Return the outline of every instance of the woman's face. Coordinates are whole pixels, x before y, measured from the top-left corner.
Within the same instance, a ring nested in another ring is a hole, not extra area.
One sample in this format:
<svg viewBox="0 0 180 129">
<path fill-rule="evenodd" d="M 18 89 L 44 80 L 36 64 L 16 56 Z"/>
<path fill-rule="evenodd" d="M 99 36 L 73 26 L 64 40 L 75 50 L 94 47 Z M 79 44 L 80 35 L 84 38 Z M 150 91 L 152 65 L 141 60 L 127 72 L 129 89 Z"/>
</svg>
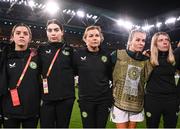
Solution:
<svg viewBox="0 0 180 129">
<path fill-rule="evenodd" d="M 101 42 L 100 32 L 96 29 L 91 30 L 87 31 L 85 41 L 87 46 L 93 48 L 99 47 Z"/>
<path fill-rule="evenodd" d="M 20 47 L 23 48 L 21 47 L 25 48 L 23 47 L 27 48 L 29 43 L 31 39 L 30 33 L 29 33 L 28 29 L 24 26 L 19 26 L 15 28 L 13 35 L 12 34 L 11 40 L 15 42 L 15 47 Z"/>
<path fill-rule="evenodd" d="M 129 50 L 130 49 L 131 51 L 138 52 L 142 52 L 144 48 L 145 44 L 146 34 L 145 33 L 137 32 L 135 33 L 134 34 L 134 35 L 130 44 Z"/>
<path fill-rule="evenodd" d="M 52 42 L 61 42 L 62 40 L 63 35 L 63 31 L 60 29 L 59 25 L 58 25 L 54 23 L 50 24 L 47 26 L 47 36 L 49 41 Z"/>
<path fill-rule="evenodd" d="M 169 48 L 170 42 L 168 37 L 164 35 L 159 35 L 157 39 L 157 46 L 158 50 L 165 52 L 169 50 Z"/>
</svg>

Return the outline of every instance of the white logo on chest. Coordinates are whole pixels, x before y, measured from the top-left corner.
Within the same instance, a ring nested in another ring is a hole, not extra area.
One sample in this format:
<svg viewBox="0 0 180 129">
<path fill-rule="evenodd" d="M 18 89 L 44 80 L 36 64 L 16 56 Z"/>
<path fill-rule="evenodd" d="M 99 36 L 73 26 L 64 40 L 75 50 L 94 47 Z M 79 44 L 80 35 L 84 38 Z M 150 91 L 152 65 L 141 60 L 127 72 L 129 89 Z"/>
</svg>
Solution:
<svg viewBox="0 0 180 129">
<path fill-rule="evenodd" d="M 51 52 L 50 48 L 49 50 L 44 51 L 46 52 L 46 54 L 50 54 Z"/>
<path fill-rule="evenodd" d="M 85 61 L 86 60 L 86 56 L 82 57 L 80 57 L 81 59 L 81 61 Z"/>
<path fill-rule="evenodd" d="M 16 63 L 12 63 L 14 64 L 9 64 L 9 67 L 12 68 L 16 67 Z"/>
</svg>

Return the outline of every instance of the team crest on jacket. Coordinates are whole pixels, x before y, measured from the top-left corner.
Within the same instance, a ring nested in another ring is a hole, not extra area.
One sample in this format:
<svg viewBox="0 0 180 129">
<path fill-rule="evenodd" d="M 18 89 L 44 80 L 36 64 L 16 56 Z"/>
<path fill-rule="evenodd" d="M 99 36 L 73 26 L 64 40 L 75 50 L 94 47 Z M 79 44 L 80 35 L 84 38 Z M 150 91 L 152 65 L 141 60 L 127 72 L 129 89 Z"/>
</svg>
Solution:
<svg viewBox="0 0 180 129">
<path fill-rule="evenodd" d="M 106 56 L 102 56 L 101 59 L 104 63 L 107 62 L 107 57 Z"/>
<path fill-rule="evenodd" d="M 37 68 L 37 64 L 33 61 L 30 62 L 30 66 L 32 69 L 36 69 Z"/>
<path fill-rule="evenodd" d="M 62 52 L 64 55 L 69 56 L 70 55 L 69 51 L 63 50 Z"/>
<path fill-rule="evenodd" d="M 153 116 L 152 115 L 150 112 L 146 112 L 146 116 L 149 117 Z"/>
<path fill-rule="evenodd" d="M 88 114 L 87 112 L 83 111 L 82 114 L 83 117 L 86 118 L 87 118 Z"/>
</svg>

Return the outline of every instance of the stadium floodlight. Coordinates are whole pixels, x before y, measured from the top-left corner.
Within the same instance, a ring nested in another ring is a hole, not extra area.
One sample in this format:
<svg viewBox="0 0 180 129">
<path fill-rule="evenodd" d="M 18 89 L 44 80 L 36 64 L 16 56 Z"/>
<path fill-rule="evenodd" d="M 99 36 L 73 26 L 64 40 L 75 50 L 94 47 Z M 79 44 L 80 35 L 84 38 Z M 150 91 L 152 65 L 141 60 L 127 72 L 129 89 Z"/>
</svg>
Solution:
<svg viewBox="0 0 180 129">
<path fill-rule="evenodd" d="M 48 1 L 50 2 L 46 3 L 46 7 L 45 10 L 52 15 L 54 15 L 59 9 L 59 8 L 58 4 L 52 1 Z"/>
<path fill-rule="evenodd" d="M 69 8 L 66 13 L 68 14 L 72 12 L 71 11 Z"/>
<path fill-rule="evenodd" d="M 130 29 L 134 26 L 133 25 L 130 21 L 125 21 L 124 24 L 124 28 L 129 29 Z"/>
<path fill-rule="evenodd" d="M 124 20 L 120 19 L 118 21 L 117 19 L 117 23 L 119 26 L 123 26 L 124 24 Z"/>
<path fill-rule="evenodd" d="M 28 1 L 28 5 L 32 8 L 35 6 L 35 2 L 33 0 L 29 0 L 31 1 Z"/>
<path fill-rule="evenodd" d="M 141 27 L 138 25 L 137 25 L 132 26 L 136 29 L 140 29 Z"/>
<path fill-rule="evenodd" d="M 23 2 L 24 1 L 19 1 L 19 4 L 22 4 Z"/>
<path fill-rule="evenodd" d="M 175 17 L 170 17 L 172 18 L 168 18 L 165 22 L 165 24 L 171 24 L 175 23 L 176 19 Z"/>
<path fill-rule="evenodd" d="M 87 12 L 86 17 L 88 18 L 92 18 L 93 15 L 92 14 L 88 14 Z"/>
<path fill-rule="evenodd" d="M 130 30 L 133 26 L 132 22 L 128 21 L 125 21 L 121 19 L 120 18 L 117 22 L 118 25 L 123 27 L 129 30 L 129 28 Z"/>
<path fill-rule="evenodd" d="M 47 6 L 43 4 L 41 8 L 42 9 L 43 9 Z"/>
<path fill-rule="evenodd" d="M 91 18 L 95 20 L 99 17 L 95 15 Z"/>
<path fill-rule="evenodd" d="M 65 9 L 64 8 L 63 13 L 66 13 L 67 9 Z"/>
<path fill-rule="evenodd" d="M 179 21 L 180 20 L 180 16 L 175 20 Z"/>
<path fill-rule="evenodd" d="M 153 25 L 146 25 L 142 27 L 143 30 L 148 31 L 155 26 Z"/>
<path fill-rule="evenodd" d="M 156 25 L 156 27 L 159 27 L 157 28 L 161 27 L 162 23 L 163 22 L 157 22 Z"/>
<path fill-rule="evenodd" d="M 73 10 L 71 11 L 72 15 L 76 15 L 76 12 Z"/>
<path fill-rule="evenodd" d="M 39 3 L 38 8 L 42 8 L 42 6 L 44 5 L 40 4 Z"/>
<path fill-rule="evenodd" d="M 81 10 L 78 10 L 77 12 L 77 16 L 83 18 L 85 16 L 85 12 Z"/>
<path fill-rule="evenodd" d="M 68 9 L 64 9 L 63 12 L 64 13 L 72 15 L 76 15 L 76 12 L 74 10 Z"/>
</svg>

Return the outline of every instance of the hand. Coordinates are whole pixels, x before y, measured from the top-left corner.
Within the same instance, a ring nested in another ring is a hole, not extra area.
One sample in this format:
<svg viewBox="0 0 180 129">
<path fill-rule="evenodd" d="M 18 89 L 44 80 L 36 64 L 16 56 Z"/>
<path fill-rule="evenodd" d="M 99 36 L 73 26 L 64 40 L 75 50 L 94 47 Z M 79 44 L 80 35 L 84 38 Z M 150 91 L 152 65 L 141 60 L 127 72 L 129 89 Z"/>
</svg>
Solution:
<svg viewBox="0 0 180 129">
<path fill-rule="evenodd" d="M 148 57 L 150 57 L 151 53 L 149 49 L 145 50 L 144 50 L 142 54 Z"/>
</svg>

